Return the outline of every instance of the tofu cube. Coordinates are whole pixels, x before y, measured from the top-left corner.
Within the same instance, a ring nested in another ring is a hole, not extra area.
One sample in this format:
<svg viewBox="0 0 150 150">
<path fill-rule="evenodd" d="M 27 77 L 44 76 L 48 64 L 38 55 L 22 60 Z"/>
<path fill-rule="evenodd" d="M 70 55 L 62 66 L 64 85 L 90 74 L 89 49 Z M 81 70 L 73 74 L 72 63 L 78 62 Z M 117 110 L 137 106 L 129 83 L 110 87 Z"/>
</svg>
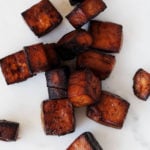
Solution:
<svg viewBox="0 0 150 150">
<path fill-rule="evenodd" d="M 79 28 L 85 24 L 90 20 L 96 16 L 101 12 L 104 11 L 106 7 L 105 3 L 101 0 L 84 0 L 84 1 L 75 7 L 66 17 L 70 23 L 71 23 L 73 27 L 78 28 Z"/>
<path fill-rule="evenodd" d="M 119 53 L 121 47 L 122 41 L 122 25 L 116 24 L 117 23 L 108 22 L 96 21 L 92 21 L 90 22 L 89 31 L 93 38 L 93 42 L 92 47 L 93 48 L 104 51 L 104 52 Z"/>
<path fill-rule="evenodd" d="M 63 59 L 61 60 L 67 60 L 72 59 L 77 55 L 83 51 L 85 50 L 92 45 L 92 41 L 93 41 L 91 36 L 87 31 L 82 29 L 77 29 L 79 30 L 74 30 L 66 34 L 59 40 L 57 46 L 58 44 L 58 53 L 59 53 L 61 58 Z"/>
<path fill-rule="evenodd" d="M 7 141 L 16 141 L 17 139 L 19 127 L 19 123 L 8 121 L 4 120 L 0 120 L 0 140 Z"/>
<path fill-rule="evenodd" d="M 54 43 L 49 43 L 51 44 L 46 44 L 44 45 L 45 49 L 45 52 L 48 60 L 49 66 L 49 68 L 53 69 L 54 68 L 60 65 L 60 61 L 58 55 L 56 51 L 56 44 Z"/>
<path fill-rule="evenodd" d="M 23 12 L 22 15 L 24 19 L 32 31 L 39 37 L 40 37 L 51 31 L 55 28 L 60 24 L 62 20 L 62 16 L 61 15 L 49 0 L 41 0 L 40 2 L 34 5 L 30 8 Z"/>
<path fill-rule="evenodd" d="M 72 105 L 68 100 L 69 99 L 60 99 L 58 100 L 47 100 L 42 103 L 42 117 L 45 133 L 48 135 L 63 135 L 74 131 L 75 126 L 74 111 Z"/>
<path fill-rule="evenodd" d="M 130 104 L 125 100 L 119 96 L 105 91 L 102 91 L 101 96 L 98 102 L 94 104 L 89 106 L 87 109 L 87 116 L 91 119 L 97 122 L 110 127 L 121 129 L 123 126 L 124 121 L 126 117 L 129 107 Z"/>
<path fill-rule="evenodd" d="M 67 89 L 68 85 L 68 80 L 70 73 L 70 71 L 68 67 L 64 67 L 56 69 L 55 69 L 48 71 L 45 73 L 47 82 L 47 86 L 50 87 L 54 88 Z"/>
<path fill-rule="evenodd" d="M 56 88 L 48 87 L 48 89 L 49 99 L 53 100 L 58 99 L 63 99 L 68 97 L 67 92 L 67 90 L 65 89 Z"/>
<path fill-rule="evenodd" d="M 45 52 L 45 48 L 43 44 L 41 43 L 37 44 L 28 46 L 25 47 L 25 52 L 26 52 L 30 67 L 33 74 L 35 74 L 42 71 L 46 71 L 47 70 L 49 66 L 47 65 L 49 65 L 47 57 Z"/>
<path fill-rule="evenodd" d="M 108 78 L 112 71 L 114 67 L 116 61 L 115 56 L 104 54 L 91 50 L 88 50 L 88 51 L 81 53 L 77 58 L 77 67 L 80 68 L 87 68 L 91 69 L 96 76 L 101 80 L 103 80 L 107 78 Z"/>
<path fill-rule="evenodd" d="M 96 139 L 95 139 L 94 135 L 90 132 L 85 132 L 83 133 L 73 141 L 73 143 L 66 149 L 69 150 L 102 150 L 102 149 L 100 145 Z"/>
<path fill-rule="evenodd" d="M 150 95 L 150 73 L 149 73 L 143 69 L 142 68 L 138 70 L 137 71 L 134 76 L 133 81 L 133 85 L 134 93 L 139 99 L 143 100 L 147 100 Z"/>
<path fill-rule="evenodd" d="M 23 81 L 32 76 L 32 74 L 28 65 L 28 64 L 25 52 L 24 51 L 20 51 L 18 52 L 13 54 L 5 57 L 6 58 L 1 59 L 0 61 L 2 72 L 8 85 L 11 84 Z"/>
<path fill-rule="evenodd" d="M 72 106 L 79 107 L 86 106 L 94 103 L 99 100 L 101 92 L 101 83 L 99 79 L 89 70 L 85 69 L 87 70 L 80 70 L 75 72 L 71 74 L 69 81 L 68 90 L 68 97 L 71 102 L 74 105 Z"/>
</svg>

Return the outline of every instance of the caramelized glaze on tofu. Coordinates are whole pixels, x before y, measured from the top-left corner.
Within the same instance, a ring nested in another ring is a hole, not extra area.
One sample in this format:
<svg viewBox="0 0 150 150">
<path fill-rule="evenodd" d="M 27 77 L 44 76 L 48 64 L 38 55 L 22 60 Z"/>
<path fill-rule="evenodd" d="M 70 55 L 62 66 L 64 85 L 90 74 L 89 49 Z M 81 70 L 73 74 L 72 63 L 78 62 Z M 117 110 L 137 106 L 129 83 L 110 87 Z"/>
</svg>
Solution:
<svg viewBox="0 0 150 150">
<path fill-rule="evenodd" d="M 84 0 L 84 1 L 75 7 L 66 17 L 70 23 L 71 23 L 73 27 L 78 28 L 79 28 L 86 23 L 91 19 L 98 15 L 100 12 L 104 11 L 106 7 L 105 3 L 101 0 Z"/>
<path fill-rule="evenodd" d="M 146 71 L 142 69 L 139 69 L 135 74 L 133 79 L 134 81 L 133 85 L 134 93 L 137 97 L 143 100 L 147 100 L 148 96 L 149 98 L 150 92 L 150 73 L 149 73 Z"/>
<path fill-rule="evenodd" d="M 101 97 L 100 98 L 98 102 L 92 105 L 87 108 L 87 116 L 91 119 L 95 121 L 104 125 L 116 128 L 122 128 L 124 121 L 128 111 L 129 105 L 130 104 L 119 96 L 113 94 L 105 91 L 102 91 Z"/>
<path fill-rule="evenodd" d="M 33 45 L 29 46 L 26 46 L 25 49 L 26 54 L 27 52 L 27 56 L 29 63 L 29 65 L 33 74 L 35 74 L 42 71 L 46 71 L 48 68 L 48 60 L 45 52 L 45 48 L 43 44 L 41 43 Z"/>
<path fill-rule="evenodd" d="M 4 76 L 7 83 L 7 84 L 11 84 L 19 82 L 25 80 L 30 77 L 32 76 L 31 72 L 29 68 L 25 52 L 24 51 L 20 51 L 20 52 L 15 53 L 6 57 L 2 59 L 1 60 L 0 62 L 2 71 Z"/>
<path fill-rule="evenodd" d="M 73 5 L 77 5 L 75 4 L 80 3 L 84 1 L 85 0 L 69 0 L 70 4 Z"/>
<path fill-rule="evenodd" d="M 86 106 L 94 103 L 98 100 L 99 100 L 101 92 L 101 83 L 99 79 L 89 70 L 79 70 L 81 71 L 77 71 L 72 74 L 71 75 L 69 80 L 68 91 L 68 97 L 71 102 L 74 106 L 79 107 Z"/>
<path fill-rule="evenodd" d="M 74 115 L 74 111 L 72 105 L 68 100 L 69 99 L 61 99 L 57 100 L 48 100 L 43 102 L 42 107 L 42 118 L 44 126 L 45 133 L 48 135 L 63 135 L 74 131 L 75 123 Z"/>
<path fill-rule="evenodd" d="M 93 134 L 90 132 L 85 132 L 82 134 L 74 140 L 72 144 L 66 149 L 68 150 L 102 150 L 102 149 L 98 142 L 95 138 Z"/>
<path fill-rule="evenodd" d="M 107 76 L 108 78 L 113 69 L 116 61 L 114 56 L 100 53 L 92 50 L 88 50 L 88 51 L 81 53 L 77 58 L 77 67 L 80 68 L 87 68 L 91 69 L 96 76 L 101 80 L 103 80 L 107 78 Z"/>
<path fill-rule="evenodd" d="M 47 86 L 50 87 L 63 89 L 67 89 L 68 84 L 68 80 L 70 73 L 70 71 L 68 67 L 61 67 L 63 68 L 54 69 L 47 72 L 46 72 L 45 76 L 46 75 L 47 82 Z"/>
<path fill-rule="evenodd" d="M 51 44 L 46 44 L 44 45 L 45 49 L 45 51 L 48 61 L 49 65 L 49 69 L 50 67 L 51 69 L 56 67 L 59 66 L 60 62 L 58 55 L 56 51 L 56 44 L 54 43 L 49 43 Z"/>
<path fill-rule="evenodd" d="M 19 123 L 7 121 L 5 120 L 0 120 L 0 140 L 7 141 L 16 141 L 17 140 L 19 125 Z"/>
<path fill-rule="evenodd" d="M 105 52 L 118 53 L 120 51 L 122 40 L 122 26 L 118 24 L 110 22 L 94 21 L 92 21 L 90 22 L 89 31 L 93 38 L 93 42 L 92 47 L 93 48 L 104 51 Z"/>
<path fill-rule="evenodd" d="M 77 29 L 79 30 L 75 30 L 68 33 L 63 36 L 58 42 L 58 51 L 60 55 L 60 56 L 63 60 L 67 60 L 72 59 L 81 52 L 85 50 L 92 45 L 92 41 L 93 41 L 91 36 L 87 31 L 82 29 Z"/>
<path fill-rule="evenodd" d="M 32 31 L 39 37 L 43 36 L 44 35 L 52 30 L 60 24 L 62 20 L 62 16 L 60 14 L 49 0 L 41 0 L 41 1 L 33 6 L 22 13 L 22 15 L 24 19 Z"/>
</svg>

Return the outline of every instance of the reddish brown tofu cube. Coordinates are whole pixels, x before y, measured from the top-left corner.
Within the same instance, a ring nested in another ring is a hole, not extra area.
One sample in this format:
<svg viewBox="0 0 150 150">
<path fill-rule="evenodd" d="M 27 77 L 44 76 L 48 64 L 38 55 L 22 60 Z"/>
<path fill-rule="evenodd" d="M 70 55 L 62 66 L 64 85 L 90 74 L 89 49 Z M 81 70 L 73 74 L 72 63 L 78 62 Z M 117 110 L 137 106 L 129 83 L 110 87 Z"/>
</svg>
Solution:
<svg viewBox="0 0 150 150">
<path fill-rule="evenodd" d="M 94 103 L 99 100 L 101 92 L 101 83 L 99 79 L 89 70 L 79 70 L 81 71 L 77 71 L 72 74 L 71 75 L 69 80 L 68 91 L 68 97 L 72 104 L 76 107 L 80 107 L 89 105 Z"/>
<path fill-rule="evenodd" d="M 116 24 L 117 23 L 108 22 L 96 21 L 92 21 L 90 22 L 89 31 L 93 38 L 93 42 L 92 47 L 96 49 L 101 50 L 105 52 L 118 53 L 120 50 L 122 42 L 122 25 Z"/>
<path fill-rule="evenodd" d="M 122 128 L 124 121 L 128 111 L 129 105 L 129 103 L 125 100 L 120 97 L 121 96 L 115 95 L 114 94 L 104 91 L 102 91 L 101 96 L 98 102 L 92 105 L 87 108 L 87 116 L 91 119 L 95 121 L 104 125 L 120 129 L 121 128 Z"/>
<path fill-rule="evenodd" d="M 48 87 L 48 89 L 49 99 L 53 100 L 58 99 L 63 99 L 68 97 L 67 92 L 67 90 L 65 89 L 56 88 Z"/>
<path fill-rule="evenodd" d="M 15 53 L 6 57 L 2 59 L 1 58 L 0 64 L 1 62 L 1 68 L 4 76 L 7 83 L 7 84 L 11 84 L 19 82 L 25 80 L 30 77 L 32 76 L 31 72 L 29 68 L 25 52 L 24 51 L 20 51 L 20 52 Z"/>
<path fill-rule="evenodd" d="M 96 139 L 95 139 L 94 135 L 90 132 L 85 132 L 82 134 L 74 140 L 72 144 L 66 149 L 69 150 L 102 150 L 101 146 L 100 145 Z"/>
<path fill-rule="evenodd" d="M 48 69 L 48 65 L 49 65 L 47 57 L 45 52 L 45 48 L 43 44 L 41 43 L 39 44 L 32 45 L 30 46 L 26 46 L 25 49 L 29 63 L 32 73 L 35 74 L 42 71 L 46 71 Z"/>
<path fill-rule="evenodd" d="M 19 127 L 19 123 L 8 121 L 4 120 L 0 120 L 0 140 L 7 141 L 16 141 L 17 139 Z"/>
<path fill-rule="evenodd" d="M 150 92 L 150 73 L 149 73 L 146 71 L 142 69 L 139 69 L 135 74 L 133 80 L 134 83 L 133 84 L 134 94 L 139 98 L 143 100 L 147 100 L 148 96 L 149 98 Z"/>
<path fill-rule="evenodd" d="M 40 37 L 51 31 L 55 28 L 60 24 L 62 20 L 62 16 L 60 14 L 49 0 L 41 0 L 41 1 L 33 6 L 22 13 L 22 15 L 24 19 L 32 31 L 39 37 Z"/>
<path fill-rule="evenodd" d="M 75 123 L 74 115 L 74 111 L 72 105 L 68 100 L 69 99 L 60 99 L 58 100 L 48 100 L 43 102 L 42 107 L 42 117 L 45 133 L 48 135 L 63 135 L 74 131 Z"/>
<path fill-rule="evenodd" d="M 92 42 L 93 40 L 91 36 L 87 31 L 82 29 L 77 29 L 79 30 L 75 30 L 68 33 L 63 36 L 58 42 L 58 51 L 60 55 L 60 56 L 63 60 L 67 60 L 72 59 L 81 52 L 83 51 L 92 45 Z"/>
<path fill-rule="evenodd" d="M 70 73 L 70 71 L 68 67 L 61 67 L 63 68 L 54 69 L 49 71 L 45 73 L 47 81 L 47 86 L 50 87 L 54 88 L 67 89 L 68 84 L 68 80 Z"/>
<path fill-rule="evenodd" d="M 71 5 L 75 5 L 75 4 L 83 2 L 85 0 L 69 0 L 69 1 Z"/>
<path fill-rule="evenodd" d="M 44 45 L 45 49 L 45 52 L 48 60 L 49 66 L 49 68 L 54 68 L 58 66 L 59 66 L 60 62 L 58 55 L 56 51 L 56 44 L 54 43 L 49 43 L 51 44 L 46 44 Z"/>
<path fill-rule="evenodd" d="M 107 76 L 108 78 L 113 69 L 116 61 L 114 56 L 100 53 L 92 50 L 90 50 L 80 54 L 77 58 L 77 67 L 80 68 L 87 68 L 91 69 L 96 76 L 101 80 L 103 80 L 107 78 Z"/>
<path fill-rule="evenodd" d="M 66 17 L 70 23 L 71 23 L 73 27 L 78 28 L 79 28 L 86 23 L 91 19 L 98 15 L 100 12 L 104 11 L 106 7 L 105 3 L 101 0 L 84 0 L 84 1 L 75 7 Z"/>
</svg>

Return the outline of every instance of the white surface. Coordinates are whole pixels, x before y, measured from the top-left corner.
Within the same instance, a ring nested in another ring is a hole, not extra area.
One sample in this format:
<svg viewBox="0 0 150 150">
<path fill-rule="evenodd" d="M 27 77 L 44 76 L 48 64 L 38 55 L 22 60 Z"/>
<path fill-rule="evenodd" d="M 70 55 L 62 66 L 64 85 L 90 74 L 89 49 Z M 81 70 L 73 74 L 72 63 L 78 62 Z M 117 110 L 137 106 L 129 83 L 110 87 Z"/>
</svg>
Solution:
<svg viewBox="0 0 150 150">
<path fill-rule="evenodd" d="M 20 122 L 20 126 L 19 139 L 15 142 L 7 143 L 0 140 L 0 150 L 65 150 L 76 137 L 85 131 L 91 131 L 102 146 L 104 150 L 150 150 L 150 116 L 149 118 L 150 110 L 150 98 L 145 102 L 141 101 L 134 96 L 132 89 L 132 79 L 134 74 L 137 69 L 142 67 L 149 71 L 150 71 L 150 45 L 149 47 L 150 40 L 149 36 L 150 34 L 150 0 L 105 0 L 108 7 L 103 13 L 99 15 L 96 19 L 115 22 L 123 25 L 124 35 L 123 46 L 120 53 L 116 55 L 117 63 L 109 79 L 103 82 L 103 89 L 110 91 L 119 95 L 129 101 L 131 105 L 123 129 L 119 130 L 103 126 L 88 119 L 85 115 L 85 109 L 76 109 L 76 128 L 75 132 L 61 137 L 53 136 L 46 136 L 43 131 L 40 118 L 40 106 L 42 101 L 48 98 L 48 96 L 44 73 L 39 74 L 36 76 L 18 84 L 7 86 L 0 71 L 0 119 L 5 119 Z M 23 46 L 41 42 L 55 42 L 64 34 L 72 30 L 73 29 L 65 18 L 59 27 L 49 34 L 39 39 L 31 32 L 23 20 L 20 14 L 22 12 L 32 5 L 38 2 L 38 0 L 0 0 L 0 58 L 20 50 Z M 72 9 L 67 0 L 51 0 L 64 17 Z"/>
</svg>

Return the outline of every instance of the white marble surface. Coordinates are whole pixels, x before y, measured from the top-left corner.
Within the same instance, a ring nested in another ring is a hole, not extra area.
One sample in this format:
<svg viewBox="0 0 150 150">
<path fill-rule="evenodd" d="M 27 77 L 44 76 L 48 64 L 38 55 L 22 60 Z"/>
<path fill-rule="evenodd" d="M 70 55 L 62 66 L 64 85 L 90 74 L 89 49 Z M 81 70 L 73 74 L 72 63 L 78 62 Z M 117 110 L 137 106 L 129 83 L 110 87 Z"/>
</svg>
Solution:
<svg viewBox="0 0 150 150">
<path fill-rule="evenodd" d="M 150 150 L 150 97 L 145 103 L 134 96 L 132 89 L 132 79 L 134 74 L 137 69 L 142 67 L 149 71 L 150 71 L 150 14 L 150 0 L 105 0 L 108 7 L 103 13 L 96 18 L 96 19 L 115 22 L 123 25 L 124 35 L 123 46 L 120 53 L 116 55 L 117 61 L 116 65 L 109 79 L 103 82 L 103 89 L 116 93 L 126 99 L 131 105 L 123 128 L 119 130 L 103 126 L 88 119 L 85 115 L 85 109 L 76 109 L 76 129 L 74 133 L 59 137 L 55 136 L 45 136 L 41 125 L 40 114 L 40 105 L 42 101 L 48 98 L 48 96 L 44 74 L 44 73 L 39 74 L 35 77 L 21 83 L 7 86 L 0 71 L 0 119 L 5 119 L 20 122 L 20 127 L 19 138 L 17 142 L 8 143 L 0 141 L 0 149 L 3 150 L 59 150 L 63 150 L 80 134 L 85 131 L 91 131 L 105 150 Z M 0 0 L 0 58 L 17 51 L 21 50 L 23 46 L 41 42 L 56 42 L 63 34 L 72 30 L 73 29 L 65 18 L 63 22 L 58 28 L 49 34 L 39 39 L 32 33 L 24 22 L 20 14 L 23 11 L 38 1 L 39 0 Z M 67 0 L 51 0 L 64 17 L 72 9 Z"/>
</svg>

